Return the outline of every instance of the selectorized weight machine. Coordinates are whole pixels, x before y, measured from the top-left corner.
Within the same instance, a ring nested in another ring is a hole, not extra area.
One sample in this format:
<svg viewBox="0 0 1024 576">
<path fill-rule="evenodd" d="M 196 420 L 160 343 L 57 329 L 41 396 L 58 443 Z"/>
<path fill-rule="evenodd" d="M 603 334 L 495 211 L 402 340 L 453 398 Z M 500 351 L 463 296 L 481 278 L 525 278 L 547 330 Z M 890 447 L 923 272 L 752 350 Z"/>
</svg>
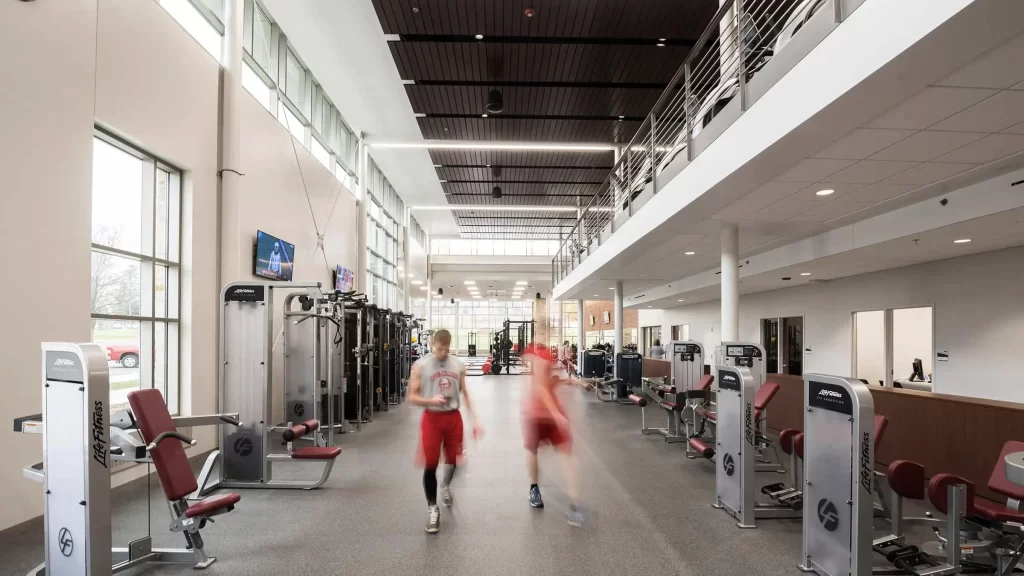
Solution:
<svg viewBox="0 0 1024 576">
<path fill-rule="evenodd" d="M 44 484 L 44 563 L 29 574 L 106 576 L 147 563 L 185 563 L 202 570 L 217 560 L 207 555 L 200 531 L 213 516 L 230 512 L 241 497 L 236 493 L 221 494 L 190 503 L 184 498 L 197 486 L 181 444 L 195 445 L 195 441 L 180 433 L 176 429 L 210 425 L 241 425 L 236 414 L 171 417 L 160 391 L 153 389 L 136 390 L 127 395 L 131 408 L 110 414 L 109 374 L 105 350 L 94 344 L 42 343 L 42 414 L 15 419 L 15 431 L 43 435 L 43 462 L 24 468 L 24 477 Z M 113 547 L 110 473 L 114 461 L 130 462 L 155 466 L 171 515 L 170 531 L 183 533 L 186 549 L 153 548 L 150 532 L 131 540 L 127 547 Z"/>
<path fill-rule="evenodd" d="M 324 296 L 317 284 L 256 282 L 233 282 L 224 286 L 221 296 L 220 365 L 220 409 L 237 413 L 245 424 L 229 431 L 222 427 L 218 449 L 210 454 L 202 469 L 193 499 L 220 488 L 275 488 L 312 489 L 321 486 L 328 478 L 341 449 L 333 446 L 334 425 L 326 425 L 326 435 L 321 429 L 322 421 L 331 422 L 335 394 L 341 393 L 344 372 L 340 347 L 344 328 L 336 315 L 343 321 L 344 311 L 335 307 L 336 301 Z M 284 293 L 284 360 L 285 422 L 276 424 L 272 413 L 274 392 L 272 379 L 275 337 L 274 316 L 274 293 Z M 317 461 L 323 465 L 319 478 L 306 480 L 282 480 L 273 478 L 273 464 Z M 286 445 L 286 452 L 276 452 L 271 447 L 279 443 L 277 433 Z M 312 446 L 294 447 L 297 440 L 312 441 Z M 219 468 L 219 480 L 210 480 L 215 468 Z"/>
<path fill-rule="evenodd" d="M 713 377 L 704 374 L 703 346 L 699 343 L 674 341 L 669 343 L 670 359 L 670 379 L 668 383 L 652 378 L 644 378 L 641 395 L 631 395 L 630 400 L 641 407 L 641 433 L 646 434 L 657 433 L 662 435 L 668 443 L 688 441 L 685 430 L 688 414 L 691 422 L 694 416 L 694 406 L 690 401 L 691 391 L 706 390 L 710 387 Z M 646 420 L 646 408 L 653 404 L 665 411 L 667 420 L 665 428 L 648 428 Z"/>
</svg>

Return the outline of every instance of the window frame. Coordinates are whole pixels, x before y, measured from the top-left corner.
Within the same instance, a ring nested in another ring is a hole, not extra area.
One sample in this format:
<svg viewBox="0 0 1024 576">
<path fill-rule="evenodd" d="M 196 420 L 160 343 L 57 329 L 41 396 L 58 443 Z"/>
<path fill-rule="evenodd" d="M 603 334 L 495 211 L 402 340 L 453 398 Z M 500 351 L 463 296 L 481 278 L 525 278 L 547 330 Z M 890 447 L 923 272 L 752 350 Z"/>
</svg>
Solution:
<svg viewBox="0 0 1024 576">
<path fill-rule="evenodd" d="M 90 261 L 94 253 L 106 254 L 139 262 L 142 270 L 140 284 L 140 304 L 149 299 L 148 314 L 121 314 L 96 313 L 90 308 L 90 324 L 96 320 L 117 320 L 139 323 L 139 364 L 140 389 L 146 389 L 147 378 L 143 372 L 145 350 L 148 343 L 152 349 L 149 360 L 148 388 L 156 387 L 156 331 L 162 324 L 164 332 L 163 340 L 164 350 L 163 383 L 165 388 L 161 392 L 172 416 L 179 414 L 182 384 L 181 371 L 182 332 L 181 328 L 182 296 L 183 216 L 184 174 L 181 169 L 157 156 L 139 149 L 97 126 L 93 130 L 93 137 L 145 163 L 151 178 L 142 193 L 150 195 L 149 254 L 145 245 L 137 252 L 96 243 L 90 239 Z M 168 189 L 176 188 L 176 195 L 167 199 L 167 225 L 163 231 L 168 236 L 163 240 L 167 258 L 156 257 L 157 239 L 156 184 L 160 170 L 168 174 Z M 155 275 L 157 266 L 165 267 L 167 275 L 164 291 L 166 302 L 161 316 L 157 314 L 157 293 Z M 149 292 L 145 293 L 146 266 L 149 266 Z M 146 338 L 144 324 L 149 324 L 150 337 Z M 176 246 L 169 240 L 172 233 L 176 234 Z M 90 236 L 92 233 L 92 220 L 90 216 Z M 173 347 L 170 336 L 174 332 Z M 177 260 L 170 259 L 176 254 Z M 176 277 L 172 280 L 172 271 Z"/>
</svg>

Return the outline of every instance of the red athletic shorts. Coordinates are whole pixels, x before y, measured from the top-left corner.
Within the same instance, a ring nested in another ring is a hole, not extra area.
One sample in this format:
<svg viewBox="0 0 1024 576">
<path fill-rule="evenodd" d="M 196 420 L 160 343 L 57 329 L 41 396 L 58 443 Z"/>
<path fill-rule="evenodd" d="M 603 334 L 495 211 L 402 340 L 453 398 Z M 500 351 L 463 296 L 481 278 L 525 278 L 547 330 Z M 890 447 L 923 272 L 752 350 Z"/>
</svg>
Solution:
<svg viewBox="0 0 1024 576">
<path fill-rule="evenodd" d="M 444 449 L 446 463 L 455 464 L 461 456 L 463 449 L 463 425 L 461 413 L 457 410 L 441 412 L 425 410 L 421 420 L 421 447 L 419 455 L 422 459 L 418 462 L 427 469 L 436 469 L 439 464 L 442 445 Z"/>
<path fill-rule="evenodd" d="M 571 436 L 567 431 L 564 433 L 560 430 L 553 420 L 549 419 L 528 418 L 525 422 L 524 427 L 524 444 L 527 450 L 534 453 L 542 443 L 548 443 L 557 449 L 567 449 L 571 448 Z"/>
</svg>

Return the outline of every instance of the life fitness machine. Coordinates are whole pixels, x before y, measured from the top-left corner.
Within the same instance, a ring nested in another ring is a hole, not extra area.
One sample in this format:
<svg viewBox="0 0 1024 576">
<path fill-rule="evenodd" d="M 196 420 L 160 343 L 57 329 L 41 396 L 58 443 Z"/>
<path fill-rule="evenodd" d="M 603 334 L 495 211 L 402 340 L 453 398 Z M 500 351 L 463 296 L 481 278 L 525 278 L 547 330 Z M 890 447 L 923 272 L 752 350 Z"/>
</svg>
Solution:
<svg viewBox="0 0 1024 576">
<path fill-rule="evenodd" d="M 642 388 L 643 368 L 643 356 L 636 352 L 621 352 L 615 355 L 615 371 L 616 377 L 614 381 L 615 400 L 622 404 L 634 404 L 629 398 L 634 389 Z"/>
<path fill-rule="evenodd" d="M 649 378 L 642 378 L 643 387 L 640 395 L 630 395 L 630 400 L 641 408 L 641 432 L 646 435 L 653 433 L 661 434 L 668 443 L 688 441 L 683 424 L 689 404 L 687 397 L 687 392 L 702 387 L 709 388 L 713 377 L 704 375 L 703 346 L 696 342 L 673 341 L 669 343 L 670 359 L 670 379 L 668 384 Z M 647 428 L 645 408 L 652 403 L 665 411 L 667 420 L 665 428 Z"/>
<path fill-rule="evenodd" d="M 334 342 L 330 337 L 318 339 L 319 320 L 300 322 L 305 316 L 290 307 L 297 291 L 311 299 L 319 299 L 319 286 L 315 284 L 256 282 L 233 282 L 226 285 L 221 293 L 220 352 L 220 406 L 222 410 L 237 412 L 244 425 L 232 430 L 221 429 L 219 448 L 209 455 L 199 476 L 199 487 L 192 497 L 198 497 L 220 488 L 274 488 L 313 489 L 322 485 L 328 478 L 341 448 L 327 445 L 327 440 L 320 432 L 318 396 L 325 393 L 329 396 L 334 388 L 320 379 L 325 361 L 329 368 L 335 355 L 324 356 L 324 344 Z M 281 425 L 272 425 L 274 324 L 274 294 L 279 291 L 286 293 L 284 338 L 285 404 L 289 421 Z M 320 462 L 323 466 L 319 479 L 279 480 L 273 477 L 273 463 Z M 304 438 L 313 438 L 314 446 L 294 447 L 292 442 Z M 283 439 L 287 450 L 282 453 L 272 451 L 271 447 L 278 442 L 277 438 Z M 219 461 L 220 479 L 211 482 L 214 467 Z M 325 378 L 334 378 L 335 370 L 329 369 Z M 294 423 L 291 418 L 308 418 Z M 329 397 L 326 405 L 334 405 Z"/>
<path fill-rule="evenodd" d="M 716 350 L 716 356 L 724 366 L 747 368 L 753 379 L 756 393 L 761 394 L 756 400 L 758 419 L 756 424 L 758 440 L 767 440 L 767 418 L 766 407 L 774 393 L 767 391 L 759 393 L 765 382 L 766 377 L 764 360 L 766 356 L 764 348 L 760 344 L 744 342 L 724 342 Z M 714 458 L 717 431 L 708 432 L 708 425 L 716 429 L 719 422 L 716 403 L 711 400 L 712 391 L 691 393 L 693 420 L 686 421 L 689 440 L 688 447 L 688 456 L 692 458 L 701 455 L 709 459 Z M 776 466 L 762 461 L 757 466 L 759 470 L 773 470 L 781 473 L 785 471 Z M 761 458 L 760 442 L 757 448 L 758 458 Z M 770 445 L 774 451 L 774 445 Z"/>
<path fill-rule="evenodd" d="M 724 510 L 738 520 L 737 526 L 741 528 L 756 528 L 756 518 L 798 518 L 802 516 L 802 512 L 789 506 L 774 504 L 759 504 L 755 498 L 757 463 L 759 435 L 757 429 L 758 411 L 755 407 L 756 381 L 748 367 L 718 365 L 716 369 L 718 386 L 716 439 L 717 443 L 716 488 L 716 500 L 713 508 Z"/>
<path fill-rule="evenodd" d="M 44 484 L 44 563 L 29 574 L 105 576 L 150 562 L 191 564 L 201 570 L 217 560 L 207 555 L 200 531 L 211 517 L 230 512 L 241 497 L 237 494 L 221 494 L 190 504 L 184 499 L 197 486 L 181 443 L 195 446 L 195 441 L 175 431 L 179 428 L 224 424 L 240 425 L 236 414 L 171 417 L 159 389 L 142 389 L 128 394 L 131 409 L 110 414 L 108 365 L 104 349 L 96 344 L 42 343 L 42 414 L 15 419 L 15 432 L 43 434 L 43 462 L 24 468 L 24 477 Z M 171 516 L 170 531 L 184 534 L 187 549 L 153 548 L 150 533 L 132 540 L 126 548 L 112 548 L 111 486 L 110 473 L 114 460 L 154 465 L 166 496 Z"/>
</svg>

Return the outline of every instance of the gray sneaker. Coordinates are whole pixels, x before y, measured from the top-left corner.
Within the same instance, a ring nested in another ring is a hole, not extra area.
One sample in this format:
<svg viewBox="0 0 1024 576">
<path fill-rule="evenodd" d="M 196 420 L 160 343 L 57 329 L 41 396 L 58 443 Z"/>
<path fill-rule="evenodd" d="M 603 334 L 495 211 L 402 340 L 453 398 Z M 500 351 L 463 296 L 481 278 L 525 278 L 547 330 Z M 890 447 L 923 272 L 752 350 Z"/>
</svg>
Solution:
<svg viewBox="0 0 1024 576">
<path fill-rule="evenodd" d="M 586 518 L 584 512 L 579 508 L 573 508 L 569 510 L 567 523 L 571 526 L 581 528 L 585 527 L 586 523 Z"/>
<path fill-rule="evenodd" d="M 445 485 L 441 487 L 441 503 L 447 507 L 452 506 L 453 502 L 453 497 L 449 486 Z"/>
<path fill-rule="evenodd" d="M 426 532 L 431 533 L 435 533 L 439 532 L 440 520 L 440 513 L 438 505 L 434 505 L 428 507 L 428 520 L 426 528 Z"/>
</svg>

